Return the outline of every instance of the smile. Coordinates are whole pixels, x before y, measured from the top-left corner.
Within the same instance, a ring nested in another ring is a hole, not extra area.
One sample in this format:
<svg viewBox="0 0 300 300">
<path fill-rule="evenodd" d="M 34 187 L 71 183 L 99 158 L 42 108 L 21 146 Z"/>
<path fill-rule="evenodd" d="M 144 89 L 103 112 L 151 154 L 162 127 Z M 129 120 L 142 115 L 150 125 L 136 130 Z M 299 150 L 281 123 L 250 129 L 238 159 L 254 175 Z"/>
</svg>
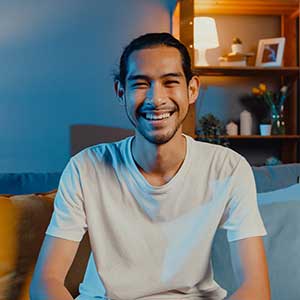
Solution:
<svg viewBox="0 0 300 300">
<path fill-rule="evenodd" d="M 144 113 L 143 116 L 145 119 L 150 120 L 163 120 L 168 118 L 172 115 L 171 114 L 170 112 L 166 113 L 162 113 L 160 114 L 154 113 Z"/>
</svg>

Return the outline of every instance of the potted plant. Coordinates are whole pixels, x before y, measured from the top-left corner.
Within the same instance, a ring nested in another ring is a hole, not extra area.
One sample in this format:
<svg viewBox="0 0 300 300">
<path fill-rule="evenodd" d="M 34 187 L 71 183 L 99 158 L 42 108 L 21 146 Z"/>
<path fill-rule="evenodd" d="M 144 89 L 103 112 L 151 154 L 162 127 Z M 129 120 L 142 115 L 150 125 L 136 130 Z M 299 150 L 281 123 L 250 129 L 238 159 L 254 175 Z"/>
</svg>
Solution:
<svg viewBox="0 0 300 300">
<path fill-rule="evenodd" d="M 268 89 L 264 83 L 260 83 L 258 87 L 252 88 L 252 94 L 259 99 L 264 101 L 269 109 L 270 116 L 271 122 L 271 135 L 281 135 L 285 134 L 284 108 L 284 103 L 287 95 L 288 87 L 284 85 L 278 92 L 274 92 Z"/>
<path fill-rule="evenodd" d="M 243 96 L 240 99 L 242 103 L 248 110 L 252 112 L 256 119 L 262 129 L 261 134 L 264 135 L 268 135 L 269 128 L 271 127 L 271 135 L 280 135 L 285 134 L 284 109 L 284 103 L 287 96 L 288 87 L 284 85 L 278 92 L 270 91 L 264 83 L 260 83 L 258 87 L 252 87 L 252 93 Z M 264 125 L 270 125 L 268 126 L 262 126 Z"/>
<path fill-rule="evenodd" d="M 231 47 L 232 53 L 243 53 L 243 49 L 242 42 L 240 39 L 241 38 L 235 37 L 234 37 L 232 41 L 232 43 Z"/>
<path fill-rule="evenodd" d="M 203 116 L 199 119 L 199 129 L 197 132 L 198 135 L 197 140 L 201 140 L 202 141 L 225 146 L 229 146 L 229 142 L 228 142 L 227 138 L 224 137 L 226 133 L 225 127 L 223 123 L 216 117 L 212 114 L 210 113 Z"/>
</svg>

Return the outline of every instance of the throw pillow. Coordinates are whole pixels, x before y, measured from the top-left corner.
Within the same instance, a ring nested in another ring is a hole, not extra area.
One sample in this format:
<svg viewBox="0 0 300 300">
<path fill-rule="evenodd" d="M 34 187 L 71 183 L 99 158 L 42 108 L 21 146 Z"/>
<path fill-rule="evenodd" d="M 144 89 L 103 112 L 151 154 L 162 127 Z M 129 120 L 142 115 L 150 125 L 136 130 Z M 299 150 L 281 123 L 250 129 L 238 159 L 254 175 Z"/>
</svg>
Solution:
<svg viewBox="0 0 300 300">
<path fill-rule="evenodd" d="M 0 242 L 1 246 L 0 251 L 0 299 L 10 300 L 23 299 L 21 300 L 30 299 L 27 292 L 25 297 L 20 297 L 24 292 L 24 287 L 23 283 L 27 280 L 28 273 L 31 273 L 38 255 L 40 247 L 44 238 L 44 233 L 51 217 L 53 206 L 53 200 L 55 195 L 55 191 L 43 194 L 36 194 L 12 196 L 0 196 Z"/>
<path fill-rule="evenodd" d="M 300 184 L 295 184 L 288 187 L 269 192 L 263 193 L 259 193 L 257 197 L 258 204 L 261 205 L 276 203 L 279 203 L 293 201 L 299 201 L 300 199 Z"/>
<path fill-rule="evenodd" d="M 55 197 L 56 190 L 50 192 L 41 194 L 17 195 L 0 195 L 0 296 L 0 300 L 29 300 L 29 289 L 33 272 L 40 248 L 45 235 L 45 232 L 50 220 L 53 209 L 53 201 Z M 90 245 L 87 233 L 81 242 L 73 263 L 68 273 L 65 281 L 65 285 L 75 299 L 78 294 L 79 283 L 82 281 L 90 253 Z"/>
<path fill-rule="evenodd" d="M 286 188 L 271 192 L 258 194 L 258 200 L 259 206 L 268 234 L 264 239 L 264 242 L 267 255 L 272 295 L 272 300 L 280 300 L 288 298 L 290 300 L 298 300 L 300 293 L 300 270 L 299 266 L 300 260 L 300 221 L 300 183 Z"/>
<path fill-rule="evenodd" d="M 271 286 L 272 300 L 279 300 L 286 299 L 288 290 L 288 300 L 299 300 L 300 290 L 299 281 L 300 283 L 300 271 L 299 267 L 300 257 L 300 221 L 300 183 L 296 185 L 270 192 L 258 194 L 258 203 L 260 212 L 268 234 L 263 237 L 267 256 Z M 237 287 L 231 262 L 229 246 L 226 236 L 226 231 L 220 229 L 216 234 L 212 250 L 212 259 L 216 281 L 228 291 L 229 295 L 233 293 Z"/>
<path fill-rule="evenodd" d="M 6 300 L 7 298 L 9 284 L 14 276 L 14 267 L 16 259 L 16 242 L 17 244 L 16 231 L 17 224 L 16 220 L 18 217 L 18 213 L 13 204 L 4 197 L 0 197 L 0 245 L 1 243 L 0 252 L 0 300 Z"/>
</svg>

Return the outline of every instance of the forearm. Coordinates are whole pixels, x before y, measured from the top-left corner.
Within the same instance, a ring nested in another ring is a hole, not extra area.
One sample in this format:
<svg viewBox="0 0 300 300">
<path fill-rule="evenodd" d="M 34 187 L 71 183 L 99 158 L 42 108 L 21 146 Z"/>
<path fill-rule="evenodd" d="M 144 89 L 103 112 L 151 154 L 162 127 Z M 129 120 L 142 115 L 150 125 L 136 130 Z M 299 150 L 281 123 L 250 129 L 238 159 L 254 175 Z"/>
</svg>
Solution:
<svg viewBox="0 0 300 300">
<path fill-rule="evenodd" d="M 48 278 L 38 283 L 32 282 L 30 289 L 30 300 L 58 300 L 56 299 L 63 300 L 74 300 L 74 299 L 69 292 L 65 287 L 63 283 L 53 278 Z"/>
<path fill-rule="evenodd" d="M 259 289 L 255 287 L 249 288 L 251 287 L 241 287 L 235 291 L 231 296 L 224 299 L 225 300 L 270 300 L 270 294 L 268 289 Z"/>
</svg>

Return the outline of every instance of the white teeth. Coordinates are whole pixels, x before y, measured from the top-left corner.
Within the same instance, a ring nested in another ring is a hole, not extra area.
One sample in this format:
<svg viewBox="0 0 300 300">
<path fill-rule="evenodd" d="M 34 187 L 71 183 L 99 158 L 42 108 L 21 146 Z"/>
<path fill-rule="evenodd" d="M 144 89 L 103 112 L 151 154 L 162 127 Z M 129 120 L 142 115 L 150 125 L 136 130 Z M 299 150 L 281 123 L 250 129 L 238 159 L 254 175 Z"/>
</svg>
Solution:
<svg viewBox="0 0 300 300">
<path fill-rule="evenodd" d="M 170 117 L 171 113 L 165 113 L 157 115 L 156 115 L 152 113 L 146 113 L 146 114 L 145 118 L 149 120 L 160 120 L 165 119 L 169 117 Z"/>
</svg>

